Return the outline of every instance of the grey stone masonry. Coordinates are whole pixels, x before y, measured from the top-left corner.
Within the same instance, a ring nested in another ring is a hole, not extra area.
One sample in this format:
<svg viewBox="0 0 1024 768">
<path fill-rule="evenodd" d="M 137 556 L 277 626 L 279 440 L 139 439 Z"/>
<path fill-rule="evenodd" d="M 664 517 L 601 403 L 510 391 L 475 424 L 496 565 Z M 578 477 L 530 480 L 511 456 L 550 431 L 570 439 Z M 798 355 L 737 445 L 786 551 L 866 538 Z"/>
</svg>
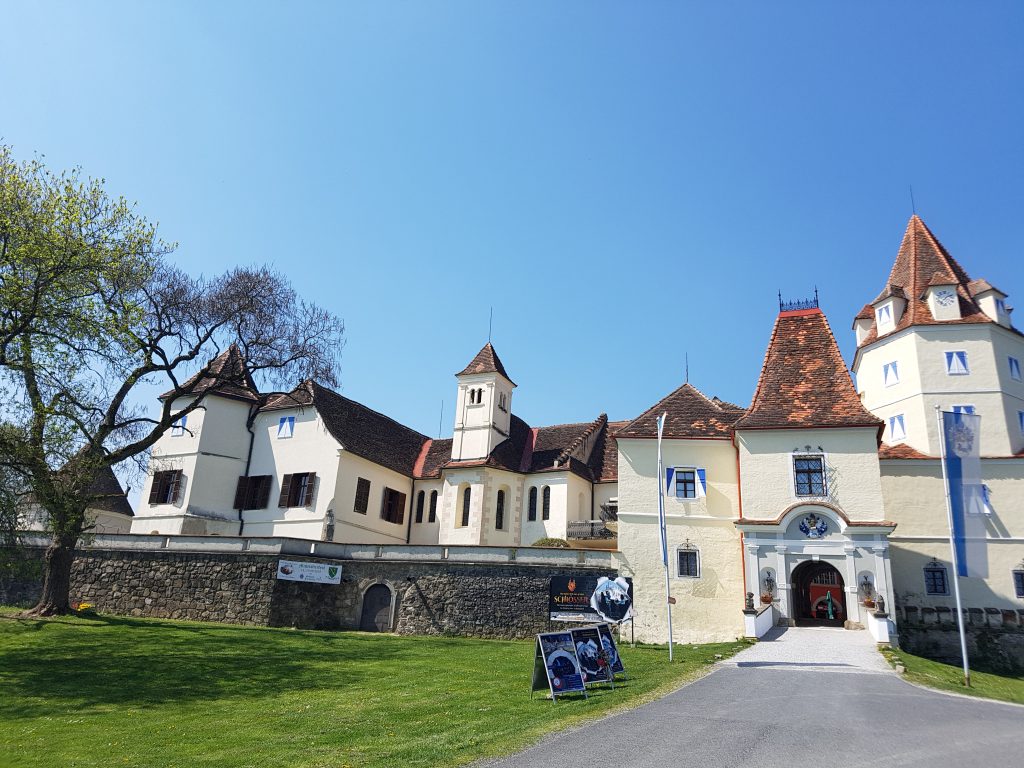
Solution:
<svg viewBox="0 0 1024 768">
<path fill-rule="evenodd" d="M 121 539 L 114 542 L 119 548 L 86 547 L 77 553 L 72 572 L 72 601 L 91 603 L 100 613 L 258 625 L 324 629 L 357 629 L 360 625 L 363 595 L 373 585 L 384 584 L 392 595 L 389 627 L 400 634 L 443 634 L 497 638 L 525 637 L 560 625 L 547 621 L 549 584 L 551 576 L 580 574 L 616 576 L 608 554 L 560 551 L 484 549 L 474 555 L 485 562 L 465 561 L 472 554 L 449 548 L 436 552 L 411 547 L 406 550 L 332 550 L 342 557 L 304 556 L 285 550 L 252 552 L 242 547 L 218 546 L 221 551 L 179 551 Z M 340 564 L 343 579 L 339 585 L 277 580 L 278 558 Z M 21 578 L 0 578 L 0 603 L 31 606 L 41 590 L 40 570 L 30 568 Z M 27 549 L 30 559 L 41 562 L 43 549 Z"/>
</svg>

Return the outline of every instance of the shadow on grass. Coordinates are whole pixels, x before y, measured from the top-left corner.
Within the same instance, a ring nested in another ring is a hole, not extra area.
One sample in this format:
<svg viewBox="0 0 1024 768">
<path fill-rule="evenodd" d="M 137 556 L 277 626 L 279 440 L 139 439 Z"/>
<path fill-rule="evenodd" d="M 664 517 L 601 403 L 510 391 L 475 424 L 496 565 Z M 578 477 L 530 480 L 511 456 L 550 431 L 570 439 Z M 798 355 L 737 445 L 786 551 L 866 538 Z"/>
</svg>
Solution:
<svg viewBox="0 0 1024 768">
<path fill-rule="evenodd" d="M 142 707 L 232 697 L 263 698 L 292 691 L 324 688 L 366 690 L 375 675 L 373 662 L 397 662 L 409 655 L 419 656 L 430 650 L 387 641 L 389 636 L 280 630 L 222 625 L 203 625 L 102 616 L 88 619 L 22 619 L 7 616 L 0 619 L 0 685 L 7 695 L 0 699 L 0 720 L 35 717 L 54 713 L 55 706 L 80 710 L 111 705 Z"/>
</svg>

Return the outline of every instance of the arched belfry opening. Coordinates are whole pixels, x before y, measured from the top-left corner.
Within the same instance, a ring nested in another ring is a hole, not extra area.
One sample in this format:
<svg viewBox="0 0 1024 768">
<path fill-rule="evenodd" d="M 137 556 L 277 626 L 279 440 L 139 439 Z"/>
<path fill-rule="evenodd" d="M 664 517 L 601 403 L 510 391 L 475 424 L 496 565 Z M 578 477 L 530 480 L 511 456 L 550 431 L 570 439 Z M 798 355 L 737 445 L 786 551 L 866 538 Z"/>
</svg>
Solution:
<svg viewBox="0 0 1024 768">
<path fill-rule="evenodd" d="M 845 593 L 845 585 L 842 575 L 836 567 L 825 561 L 808 560 L 798 565 L 793 571 L 790 582 L 793 590 L 793 617 L 798 624 L 806 624 L 842 627 L 848 618 Z"/>
</svg>

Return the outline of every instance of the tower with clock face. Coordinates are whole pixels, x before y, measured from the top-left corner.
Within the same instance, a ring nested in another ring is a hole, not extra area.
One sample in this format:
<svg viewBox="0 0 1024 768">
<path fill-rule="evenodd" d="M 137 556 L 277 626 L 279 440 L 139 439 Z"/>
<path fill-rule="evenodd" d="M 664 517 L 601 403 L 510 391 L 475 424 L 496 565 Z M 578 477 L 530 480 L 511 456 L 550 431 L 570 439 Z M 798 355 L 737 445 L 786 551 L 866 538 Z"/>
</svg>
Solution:
<svg viewBox="0 0 1024 768">
<path fill-rule="evenodd" d="M 885 422 L 882 440 L 889 451 L 902 456 L 938 456 L 940 448 L 935 408 L 979 414 L 982 418 L 981 452 L 986 456 L 1014 456 L 1024 451 L 1024 384 L 1019 373 L 1024 356 L 1024 336 L 1012 326 L 1006 295 L 984 280 L 973 280 L 916 215 L 912 217 L 883 290 L 854 320 L 858 346 L 852 367 L 863 405 Z"/>
</svg>

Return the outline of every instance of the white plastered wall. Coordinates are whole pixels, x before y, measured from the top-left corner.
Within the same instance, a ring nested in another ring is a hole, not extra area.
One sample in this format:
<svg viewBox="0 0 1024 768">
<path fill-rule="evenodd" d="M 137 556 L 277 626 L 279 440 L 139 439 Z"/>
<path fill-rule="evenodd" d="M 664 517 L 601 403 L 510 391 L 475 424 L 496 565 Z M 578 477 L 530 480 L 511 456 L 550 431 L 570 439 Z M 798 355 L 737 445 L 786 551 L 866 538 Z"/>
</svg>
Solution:
<svg viewBox="0 0 1024 768">
<path fill-rule="evenodd" d="M 952 597 L 924 595 L 923 568 L 933 557 L 948 568 L 948 576 L 952 576 L 948 518 L 941 466 L 939 460 L 886 460 L 881 462 L 883 487 L 887 516 L 898 524 L 890 538 L 894 577 L 897 590 L 902 600 L 920 606 L 952 606 Z M 986 517 L 988 568 L 988 579 L 968 578 L 960 580 L 964 607 L 1023 608 L 1024 601 L 1016 597 L 1012 581 L 1012 570 L 1020 567 L 1024 557 L 1024 459 L 982 459 L 982 480 L 989 486 L 992 514 Z"/>
<path fill-rule="evenodd" d="M 826 463 L 827 497 L 819 500 L 839 506 L 851 520 L 879 521 L 884 518 L 875 427 L 852 428 L 782 430 L 739 430 L 737 434 L 742 484 L 743 518 L 766 520 L 778 518 L 790 505 L 810 500 L 796 495 L 793 463 L 794 449 L 799 453 L 824 453 Z"/>
<path fill-rule="evenodd" d="M 706 469 L 707 497 L 689 502 L 666 497 L 666 515 L 672 591 L 678 602 L 673 607 L 673 640 L 694 643 L 732 640 L 743 635 L 743 573 L 740 548 L 740 536 L 734 524 L 738 516 L 738 487 L 735 450 L 730 440 L 664 440 L 663 447 L 664 466 L 699 467 Z M 635 629 L 637 639 L 647 642 L 664 642 L 667 635 L 664 574 L 658 526 L 656 441 L 619 439 L 618 489 L 618 535 L 620 572 L 633 578 L 636 616 Z M 688 544 L 699 549 L 700 579 L 677 577 L 676 550 Z"/>
<path fill-rule="evenodd" d="M 411 478 L 369 461 L 348 451 L 342 450 L 337 465 L 335 496 L 323 510 L 332 509 L 335 515 L 336 527 L 334 540 L 349 543 L 404 543 L 409 532 L 410 515 L 414 510 L 413 483 Z M 381 517 L 385 487 L 406 494 L 404 514 L 401 523 L 391 523 Z M 360 477 L 370 481 L 370 492 L 366 515 L 354 512 L 354 506 L 357 482 Z M 424 520 L 428 514 L 425 506 Z"/>
</svg>

